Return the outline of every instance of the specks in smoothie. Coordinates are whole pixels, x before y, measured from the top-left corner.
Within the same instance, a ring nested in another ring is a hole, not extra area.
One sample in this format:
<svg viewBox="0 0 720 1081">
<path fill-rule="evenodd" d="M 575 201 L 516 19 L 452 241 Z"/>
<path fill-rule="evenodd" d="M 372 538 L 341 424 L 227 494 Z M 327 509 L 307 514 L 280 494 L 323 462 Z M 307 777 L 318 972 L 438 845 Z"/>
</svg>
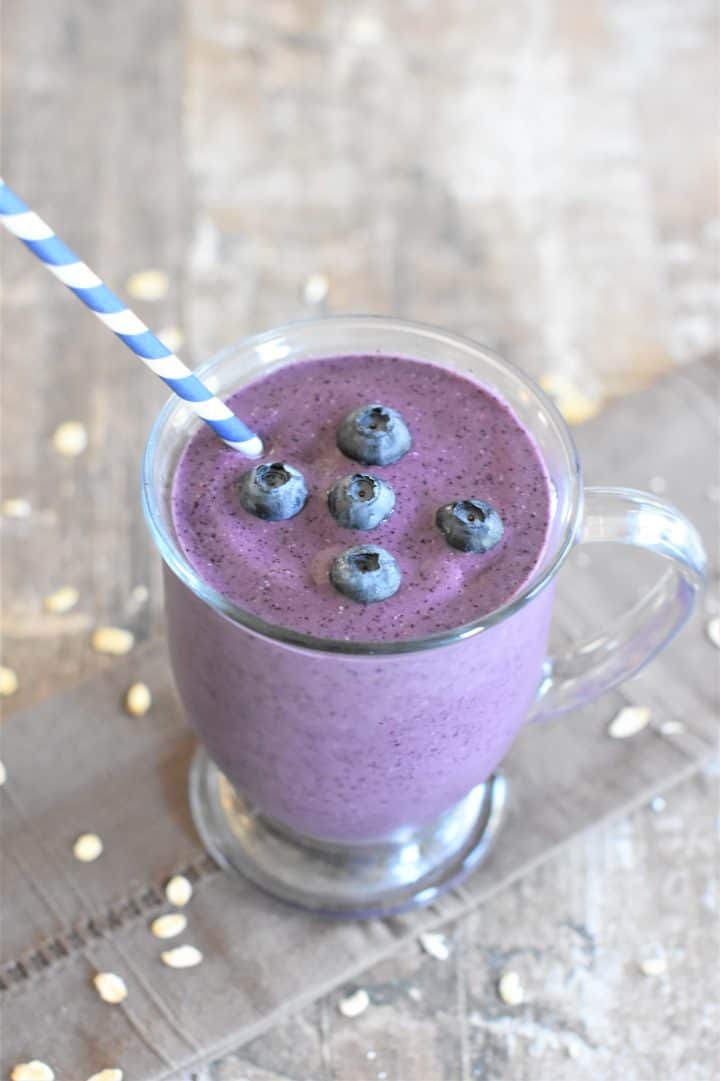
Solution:
<svg viewBox="0 0 720 1081">
<path fill-rule="evenodd" d="M 274 461 L 291 461 L 302 471 L 310 496 L 300 516 L 271 524 L 247 514 L 237 501 L 238 458 L 203 426 L 194 436 L 178 465 L 173 492 L 173 515 L 178 536 L 189 561 L 203 579 L 232 602 L 264 619 L 314 635 L 355 641 L 394 640 L 438 632 L 466 624 L 507 602 L 527 582 L 543 551 L 550 513 L 549 485 L 538 450 L 520 424 L 501 402 L 470 380 L 427 363 L 372 355 L 307 360 L 278 370 L 238 391 L 229 404 L 252 427 L 261 430 Z M 353 539 L 327 512 L 326 494 L 348 472 L 348 461 L 335 444 L 336 431 L 341 419 L 363 402 L 389 402 L 402 413 L 412 434 L 412 449 L 396 462 L 370 470 L 391 485 L 397 498 L 393 513 L 373 530 L 372 541 L 393 554 L 403 571 L 402 589 L 379 605 L 342 602 L 327 576 L 332 561 Z M 436 509 L 464 492 L 478 493 L 501 512 L 507 539 L 487 556 L 465 558 L 448 547 L 433 522 Z"/>
</svg>

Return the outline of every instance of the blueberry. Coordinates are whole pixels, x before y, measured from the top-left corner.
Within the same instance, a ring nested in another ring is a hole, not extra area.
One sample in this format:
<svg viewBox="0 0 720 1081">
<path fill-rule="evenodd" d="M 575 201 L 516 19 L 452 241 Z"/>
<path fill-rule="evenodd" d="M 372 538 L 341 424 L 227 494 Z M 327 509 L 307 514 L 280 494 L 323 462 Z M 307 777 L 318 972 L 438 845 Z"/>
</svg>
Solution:
<svg viewBox="0 0 720 1081">
<path fill-rule="evenodd" d="M 408 429 L 402 418 L 394 409 L 378 404 L 367 404 L 349 413 L 341 422 L 337 431 L 337 445 L 343 454 L 364 464 L 388 465 L 397 461 L 407 452 L 411 445 L 411 437 Z"/>
<path fill-rule="evenodd" d="M 357 473 L 338 480 L 328 494 L 328 509 L 340 526 L 352 529 L 371 530 L 389 517 L 395 506 L 395 494 L 391 486 L 382 479 L 372 475 Z"/>
<path fill-rule="evenodd" d="M 240 479 L 238 489 L 241 505 L 250 513 L 260 518 L 273 521 L 289 519 L 297 514 L 304 506 L 309 496 L 303 475 L 295 468 L 283 462 L 259 464 L 247 472 Z"/>
<path fill-rule="evenodd" d="M 368 603 L 382 601 L 394 595 L 399 588 L 402 576 L 401 571 L 394 557 L 387 551 L 381 547 L 369 545 L 361 545 L 349 548 L 336 557 L 331 566 L 330 579 L 334 587 L 347 597 L 360 603 Z"/>
<path fill-rule="evenodd" d="M 465 552 L 487 552 L 500 542 L 504 533 L 503 521 L 495 508 L 483 500 L 471 499 L 447 504 L 437 510 L 436 523 L 450 546 Z"/>
</svg>

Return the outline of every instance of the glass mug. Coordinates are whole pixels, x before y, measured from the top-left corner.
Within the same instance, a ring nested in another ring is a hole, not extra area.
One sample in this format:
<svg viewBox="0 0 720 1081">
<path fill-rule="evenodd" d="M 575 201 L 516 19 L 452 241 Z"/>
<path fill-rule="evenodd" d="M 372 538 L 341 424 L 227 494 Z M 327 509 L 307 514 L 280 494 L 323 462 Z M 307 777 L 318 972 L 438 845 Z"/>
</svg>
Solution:
<svg viewBox="0 0 720 1081">
<path fill-rule="evenodd" d="M 199 422 L 183 401 L 171 398 L 156 420 L 145 452 L 142 483 L 145 514 L 165 565 L 165 594 L 170 657 L 181 702 L 201 744 L 191 770 L 190 797 L 194 820 L 206 847 L 222 866 L 239 871 L 271 893 L 304 907 L 336 915 L 383 915 L 430 902 L 481 862 L 496 837 L 506 799 L 506 782 L 497 767 L 524 724 L 584 704 L 630 676 L 667 645 L 688 618 L 704 576 L 705 557 L 697 531 L 678 511 L 650 494 L 614 488 L 583 489 L 580 465 L 569 430 L 555 407 L 523 373 L 481 345 L 439 329 L 388 318 L 348 316 L 292 324 L 239 342 L 209 361 L 198 373 L 221 398 L 270 370 L 308 358 L 377 352 L 426 360 L 469 375 L 505 400 L 537 442 L 553 486 L 554 510 L 543 558 L 521 593 L 503 607 L 464 626 L 412 640 L 374 643 L 321 639 L 265 622 L 208 587 L 186 560 L 173 528 L 170 495 L 177 460 Z M 549 659 L 547 649 L 557 573 L 574 544 L 607 541 L 634 545 L 665 556 L 671 572 L 662 575 L 647 596 L 604 633 Z"/>
</svg>

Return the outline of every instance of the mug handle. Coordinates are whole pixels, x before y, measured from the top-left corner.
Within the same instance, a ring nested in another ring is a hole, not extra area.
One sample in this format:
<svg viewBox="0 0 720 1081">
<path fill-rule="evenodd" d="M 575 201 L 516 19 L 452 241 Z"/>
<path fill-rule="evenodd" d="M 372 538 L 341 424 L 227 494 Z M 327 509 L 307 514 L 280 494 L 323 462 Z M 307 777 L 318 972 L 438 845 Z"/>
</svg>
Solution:
<svg viewBox="0 0 720 1081">
<path fill-rule="evenodd" d="M 622 543 L 645 549 L 665 557 L 669 564 L 648 593 L 600 634 L 547 660 L 532 720 L 541 720 L 577 707 L 597 697 L 633 675 L 669 644 L 688 619 L 705 579 L 706 557 L 700 535 L 688 519 L 673 506 L 645 492 L 624 488 L 595 488 L 585 489 L 584 514 L 577 543 Z"/>
</svg>

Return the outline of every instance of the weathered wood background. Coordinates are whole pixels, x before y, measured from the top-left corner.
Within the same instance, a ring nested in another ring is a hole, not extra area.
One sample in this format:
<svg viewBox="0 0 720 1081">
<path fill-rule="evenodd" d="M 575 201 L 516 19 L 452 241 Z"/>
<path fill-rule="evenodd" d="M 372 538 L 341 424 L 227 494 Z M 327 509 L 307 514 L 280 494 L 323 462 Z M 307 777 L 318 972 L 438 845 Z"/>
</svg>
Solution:
<svg viewBox="0 0 720 1081">
<path fill-rule="evenodd" d="M 718 347 L 716 248 L 720 239 L 716 126 L 718 31 L 713 0 L 444 0 L 263 0 L 63 0 L 6 0 L 3 13 L 3 169 L 7 178 L 89 263 L 120 289 L 133 272 L 155 266 L 169 273 L 170 289 L 162 300 L 135 303 L 154 328 L 180 328 L 193 363 L 244 333 L 319 310 L 392 312 L 450 326 L 494 345 L 561 393 L 562 403 L 578 416 Z M 709 857 L 710 803 L 699 782 L 676 794 L 666 815 L 648 815 L 598 834 L 458 926 L 457 962 L 443 971 L 416 956 L 392 963 L 367 978 L 387 997 L 375 1029 L 338 1027 L 328 1001 L 211 1072 L 219 1078 L 336 1077 L 422 1081 L 438 1078 L 579 1078 L 589 1068 L 566 1055 L 572 1016 L 582 1018 L 582 1038 L 597 1050 L 592 1070 L 644 1080 L 651 1047 L 654 1076 L 706 1077 L 712 1057 L 703 1019 L 704 934 L 714 897 L 698 901 Z M 95 623 L 121 623 L 143 638 L 162 625 L 157 565 L 141 518 L 137 480 L 142 444 L 164 391 L 17 243 L 3 240 L 2 437 L 3 497 L 30 500 L 29 519 L 3 518 L 3 662 L 17 670 L 21 686 L 11 704 L 27 704 L 104 663 L 88 647 Z M 542 951 L 552 957 L 565 1004 L 526 1031 L 496 1010 L 479 975 L 489 951 L 515 951 L 529 971 Z M 671 936 L 683 958 L 663 984 L 641 991 L 627 975 L 637 948 Z M 76 460 L 52 452 L 51 432 L 68 418 L 82 420 L 90 433 L 89 451 Z M 60 617 L 43 613 L 42 597 L 66 582 L 79 588 L 78 609 Z M 669 866 L 677 879 L 678 911 L 652 903 Z M 310 302 L 304 286 L 314 273 L 327 276 L 327 298 Z M 411 1015 L 402 989 L 412 979 L 428 991 Z M 357 1042 L 378 1055 L 359 1065 Z M 149 587 L 149 602 L 137 601 L 137 585 Z"/>
</svg>

